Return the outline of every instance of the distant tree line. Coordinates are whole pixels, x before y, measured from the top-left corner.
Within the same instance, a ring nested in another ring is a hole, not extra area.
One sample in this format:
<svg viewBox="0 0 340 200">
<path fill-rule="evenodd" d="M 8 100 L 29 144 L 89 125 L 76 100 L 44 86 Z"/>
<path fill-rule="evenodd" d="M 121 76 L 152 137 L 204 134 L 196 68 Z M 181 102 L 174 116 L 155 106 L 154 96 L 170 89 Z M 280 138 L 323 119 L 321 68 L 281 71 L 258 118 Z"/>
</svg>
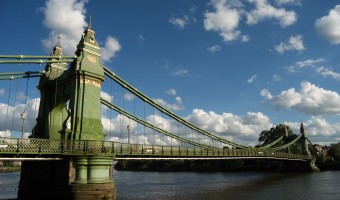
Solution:
<svg viewBox="0 0 340 200">
<path fill-rule="evenodd" d="M 328 153 L 327 159 L 324 159 L 324 161 L 320 167 L 325 170 L 340 170 L 340 141 L 339 143 L 335 143 L 330 145 Z"/>
</svg>

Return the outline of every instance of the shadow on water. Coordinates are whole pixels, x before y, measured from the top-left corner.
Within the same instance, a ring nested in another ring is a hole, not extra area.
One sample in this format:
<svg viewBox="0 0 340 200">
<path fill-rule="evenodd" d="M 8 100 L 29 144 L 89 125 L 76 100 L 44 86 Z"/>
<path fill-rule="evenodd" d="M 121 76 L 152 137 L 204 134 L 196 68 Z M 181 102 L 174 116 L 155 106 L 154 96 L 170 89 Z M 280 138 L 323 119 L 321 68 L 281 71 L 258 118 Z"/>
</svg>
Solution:
<svg viewBox="0 0 340 200">
<path fill-rule="evenodd" d="M 261 200 L 266 199 L 272 199 L 281 200 L 291 199 L 289 200 L 297 199 L 301 200 L 299 192 L 303 186 L 300 182 L 294 180 L 298 179 L 302 180 L 307 178 L 309 174 L 307 173 L 265 173 L 260 177 L 255 178 L 257 179 L 251 179 L 247 180 L 247 174 L 244 175 L 244 179 L 237 180 L 227 184 L 221 183 L 223 186 L 216 188 L 207 188 L 206 190 L 202 191 L 192 194 L 192 197 L 186 198 L 189 199 L 201 200 L 205 199 L 218 200 L 233 199 L 242 200 L 257 199 Z M 301 190 L 301 195 L 303 195 L 302 192 Z"/>
<path fill-rule="evenodd" d="M 225 173 L 197 173 L 193 172 L 189 173 L 185 172 L 178 173 L 138 172 L 117 172 L 118 176 L 116 177 L 117 193 L 118 200 L 133 200 L 137 199 L 142 200 L 158 199 L 167 200 L 173 199 L 182 200 L 223 200 L 227 199 L 244 200 L 267 200 L 271 199 L 282 200 L 311 200 L 316 199 L 331 200 L 340 198 L 340 172 L 302 173 L 259 173 L 247 172 Z"/>
</svg>

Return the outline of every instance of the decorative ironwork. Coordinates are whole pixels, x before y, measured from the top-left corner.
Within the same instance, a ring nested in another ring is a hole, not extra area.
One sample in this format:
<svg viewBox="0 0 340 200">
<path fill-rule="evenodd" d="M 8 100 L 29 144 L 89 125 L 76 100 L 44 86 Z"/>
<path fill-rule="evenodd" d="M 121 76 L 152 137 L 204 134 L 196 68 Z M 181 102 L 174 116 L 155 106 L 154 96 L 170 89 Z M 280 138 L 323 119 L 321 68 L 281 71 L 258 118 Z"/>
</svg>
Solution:
<svg viewBox="0 0 340 200">
<path fill-rule="evenodd" d="M 293 154 L 267 149 L 263 150 L 248 148 L 250 149 L 233 149 L 211 148 L 190 147 L 172 146 L 143 145 L 141 144 L 130 144 L 107 141 L 100 141 L 84 140 L 80 141 L 68 140 L 31 139 L 12 138 L 0 138 L 1 143 L 0 150 L 0 155 L 12 155 L 17 157 L 42 156 L 50 155 L 48 156 L 77 155 L 101 155 L 110 156 L 114 159 L 135 158 L 143 159 L 144 158 L 164 158 L 179 157 L 196 159 L 194 158 L 221 159 L 275 159 L 298 160 L 305 161 L 310 160 L 308 155 Z"/>
</svg>

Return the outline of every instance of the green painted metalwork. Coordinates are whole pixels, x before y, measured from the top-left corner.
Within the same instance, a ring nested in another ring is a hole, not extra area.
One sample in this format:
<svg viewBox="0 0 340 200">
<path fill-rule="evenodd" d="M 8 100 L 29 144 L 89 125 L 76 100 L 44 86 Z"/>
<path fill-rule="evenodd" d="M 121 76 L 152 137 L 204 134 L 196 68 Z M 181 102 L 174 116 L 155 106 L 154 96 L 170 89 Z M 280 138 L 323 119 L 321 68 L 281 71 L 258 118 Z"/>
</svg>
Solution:
<svg viewBox="0 0 340 200">
<path fill-rule="evenodd" d="M 116 142 L 106 141 L 80 140 L 82 141 L 66 140 L 33 139 L 9 138 L 0 138 L 9 145 L 5 148 L 0 148 L 0 155 L 21 157 L 44 156 L 57 156 L 57 157 L 65 155 L 70 156 L 77 156 L 79 159 L 82 156 L 107 156 L 113 159 L 120 158 L 137 158 L 141 159 L 146 158 L 157 158 L 188 157 L 193 159 L 197 158 L 236 159 L 283 159 L 290 160 L 295 159 L 308 161 L 311 158 L 307 155 L 291 154 L 270 149 L 261 150 L 255 149 L 233 149 L 211 148 L 192 147 L 170 146 L 149 145 L 139 144 L 129 144 Z M 82 180 L 81 176 L 78 180 Z"/>
<path fill-rule="evenodd" d="M 104 79 L 104 73 L 100 63 L 100 49 L 94 37 L 94 31 L 88 28 L 84 32 L 77 49 L 75 59 L 69 60 L 63 60 L 66 58 L 75 58 L 63 56 L 63 51 L 58 42 L 50 55 L 47 60 L 42 60 L 41 63 L 48 63 L 45 68 L 45 72 L 41 78 L 38 88 L 41 92 L 41 98 L 38 116 L 36 125 L 33 130 L 32 136 L 35 138 L 54 139 L 83 140 L 104 140 L 104 134 L 103 127 L 101 123 L 101 107 L 100 98 L 101 84 Z M 69 68 L 66 67 L 67 62 L 72 62 Z M 19 56 L 18 59 L 26 58 L 24 56 Z M 27 58 L 37 58 L 33 56 L 27 56 Z"/>
<path fill-rule="evenodd" d="M 208 132 L 189 122 L 178 116 L 162 106 L 158 104 L 153 100 L 129 84 L 121 78 L 114 73 L 112 72 L 108 69 L 104 67 L 105 72 L 105 76 L 106 75 L 128 90 L 132 93 L 159 110 L 160 111 L 164 113 L 173 118 L 179 122 L 192 129 L 200 133 L 209 137 L 210 138 L 223 143 L 226 144 L 236 147 L 241 148 L 247 148 L 249 147 L 243 145 L 232 142 Z"/>
<path fill-rule="evenodd" d="M 75 61 L 72 59 L 62 59 L 50 60 L 46 60 L 40 59 L 42 60 L 0 60 L 0 64 L 19 64 L 17 63 L 22 64 L 36 64 L 53 63 L 70 63 Z"/>
<path fill-rule="evenodd" d="M 303 135 L 301 133 L 300 135 L 290 142 L 282 146 L 278 147 L 270 148 L 275 151 L 281 150 L 287 148 L 291 146 L 301 139 Z"/>
<path fill-rule="evenodd" d="M 15 72 L 1 73 L 0 76 L 0 80 L 9 80 L 25 78 L 33 78 L 40 77 L 45 73 L 42 71 L 29 71 L 27 72 Z"/>
<path fill-rule="evenodd" d="M 258 149 L 266 149 L 271 147 L 281 141 L 282 141 L 283 137 L 282 135 L 281 137 L 280 137 L 276 140 L 271 143 L 266 145 L 259 148 L 255 148 Z"/>
<path fill-rule="evenodd" d="M 170 137 L 178 140 L 185 143 L 200 147 L 207 148 L 211 148 L 211 146 L 206 145 L 195 142 L 184 138 L 182 138 L 176 135 L 164 130 L 145 121 L 127 112 L 123 109 L 120 108 L 115 105 L 112 104 L 104 99 L 101 98 L 101 102 L 106 106 L 118 112 L 137 122 L 162 134 L 166 135 Z"/>
<path fill-rule="evenodd" d="M 42 56 L 23 55 L 0 55 L 0 58 L 4 58 L 9 59 L 7 58 L 13 59 L 11 58 L 20 59 L 73 59 L 77 57 L 75 56 L 68 56 L 58 55 Z"/>
</svg>

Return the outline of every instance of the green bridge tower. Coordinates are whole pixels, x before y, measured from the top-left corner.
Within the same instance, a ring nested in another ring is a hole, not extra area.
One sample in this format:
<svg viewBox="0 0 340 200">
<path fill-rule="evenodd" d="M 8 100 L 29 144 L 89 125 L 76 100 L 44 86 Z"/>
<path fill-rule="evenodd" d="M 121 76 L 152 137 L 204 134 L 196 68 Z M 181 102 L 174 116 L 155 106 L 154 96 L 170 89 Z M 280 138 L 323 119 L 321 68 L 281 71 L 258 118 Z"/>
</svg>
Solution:
<svg viewBox="0 0 340 200">
<path fill-rule="evenodd" d="M 59 62 L 46 64 L 45 73 L 40 79 L 38 88 L 41 93 L 41 97 L 38 116 L 35 126 L 32 131 L 32 138 L 55 139 L 60 139 L 64 141 L 65 148 L 77 148 L 77 141 L 84 140 L 104 140 L 105 136 L 101 119 L 101 107 L 100 94 L 102 82 L 104 81 L 104 72 L 103 67 L 100 62 L 100 49 L 98 44 L 95 39 L 95 33 L 91 27 L 91 20 L 81 39 L 76 49 L 74 61 L 68 69 L 66 63 Z M 112 178 L 113 160 L 111 157 L 99 156 L 87 156 L 83 156 L 63 157 L 62 161 L 23 161 L 18 193 L 18 199 L 115 199 L 116 195 L 115 186 Z M 51 56 L 57 56 L 61 58 L 64 55 L 58 39 L 58 43 L 53 49 Z"/>
</svg>

